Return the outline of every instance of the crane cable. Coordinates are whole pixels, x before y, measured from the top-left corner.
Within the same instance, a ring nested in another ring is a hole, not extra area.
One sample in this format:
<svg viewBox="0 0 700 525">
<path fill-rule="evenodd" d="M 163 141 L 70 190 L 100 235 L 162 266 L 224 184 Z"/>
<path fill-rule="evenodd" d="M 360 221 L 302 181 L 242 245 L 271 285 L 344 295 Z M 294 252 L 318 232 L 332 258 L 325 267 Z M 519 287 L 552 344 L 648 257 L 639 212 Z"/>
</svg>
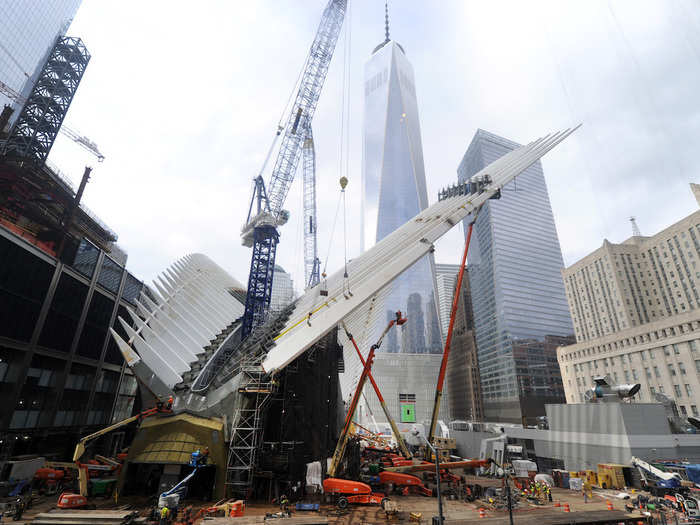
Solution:
<svg viewBox="0 0 700 525">
<path fill-rule="evenodd" d="M 350 289 L 348 270 L 347 243 L 347 219 L 345 189 L 348 183 L 349 163 L 349 133 L 350 111 L 349 83 L 351 54 L 352 30 L 350 1 L 348 2 L 346 20 L 344 27 L 344 44 L 343 67 L 341 87 L 341 109 L 339 155 L 339 167 L 341 191 L 338 200 L 332 228 L 330 233 L 328 249 L 321 275 L 322 280 L 322 293 L 327 294 L 327 267 L 331 249 L 333 243 L 341 201 L 343 206 L 343 233 L 344 261 L 343 294 L 347 299 L 353 295 Z"/>
</svg>

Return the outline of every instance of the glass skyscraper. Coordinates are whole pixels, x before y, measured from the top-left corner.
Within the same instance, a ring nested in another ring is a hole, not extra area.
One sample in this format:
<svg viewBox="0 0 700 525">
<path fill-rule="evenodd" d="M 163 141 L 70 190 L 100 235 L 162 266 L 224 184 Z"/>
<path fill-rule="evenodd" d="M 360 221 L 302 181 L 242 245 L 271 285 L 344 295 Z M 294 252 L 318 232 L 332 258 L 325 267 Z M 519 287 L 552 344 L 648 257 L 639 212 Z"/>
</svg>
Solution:
<svg viewBox="0 0 700 525">
<path fill-rule="evenodd" d="M 428 203 L 413 69 L 400 45 L 389 39 L 387 33 L 387 39 L 375 48 L 371 57 L 365 66 L 365 95 L 363 148 L 361 241 L 364 252 L 427 207 Z M 375 327 L 377 332 L 382 330 L 397 309 L 407 314 L 408 321 L 399 333 L 390 333 L 381 349 L 390 352 L 415 353 L 440 353 L 442 338 L 436 305 L 434 260 L 432 254 L 420 260 L 393 282 L 384 304 L 387 318 L 382 318 Z"/>
<path fill-rule="evenodd" d="M 26 1 L 22 0 L 3 0 L 0 5 L 0 81 L 12 90 L 27 98 L 50 52 L 59 36 L 64 36 L 83 0 Z M 6 104 L 14 108 L 14 112 L 9 121 L 10 125 L 18 117 L 20 104 L 17 103 L 0 90 L 0 112 Z"/>
<path fill-rule="evenodd" d="M 468 270 L 472 299 L 485 419 L 492 421 L 530 422 L 544 414 L 544 404 L 564 402 L 563 387 L 556 357 L 556 347 L 569 341 L 573 331 L 561 273 L 563 261 L 542 167 L 539 161 L 502 189 L 501 199 L 488 201 L 478 214 L 471 241 Z M 486 166 L 520 145 L 483 130 L 478 129 L 458 168 L 459 181 L 464 181 Z"/>
</svg>

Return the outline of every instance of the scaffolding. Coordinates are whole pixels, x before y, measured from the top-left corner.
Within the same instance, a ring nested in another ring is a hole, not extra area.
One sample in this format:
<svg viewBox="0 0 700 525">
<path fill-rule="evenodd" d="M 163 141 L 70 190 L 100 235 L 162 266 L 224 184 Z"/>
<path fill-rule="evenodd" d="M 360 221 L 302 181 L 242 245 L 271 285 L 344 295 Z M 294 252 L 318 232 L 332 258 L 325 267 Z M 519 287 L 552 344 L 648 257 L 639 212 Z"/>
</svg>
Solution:
<svg viewBox="0 0 700 525">
<path fill-rule="evenodd" d="M 231 428 L 228 458 L 226 483 L 230 492 L 234 495 L 247 499 L 250 495 L 253 484 L 258 451 L 262 447 L 265 415 L 268 404 L 277 388 L 276 382 L 270 380 L 265 373 L 261 366 L 262 356 L 244 358 L 240 369 L 242 377 L 238 392 L 242 394 L 241 403 L 234 416 Z"/>
</svg>

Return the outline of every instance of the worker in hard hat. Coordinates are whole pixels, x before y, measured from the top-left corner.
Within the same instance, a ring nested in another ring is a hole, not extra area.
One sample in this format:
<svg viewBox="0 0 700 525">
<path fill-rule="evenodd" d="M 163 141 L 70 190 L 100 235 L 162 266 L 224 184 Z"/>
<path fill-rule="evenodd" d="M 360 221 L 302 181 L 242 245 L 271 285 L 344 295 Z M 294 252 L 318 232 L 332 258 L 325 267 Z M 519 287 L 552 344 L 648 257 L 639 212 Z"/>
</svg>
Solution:
<svg viewBox="0 0 700 525">
<path fill-rule="evenodd" d="M 164 505 L 160 512 L 160 525 L 168 525 L 170 511 L 168 507 Z"/>
</svg>

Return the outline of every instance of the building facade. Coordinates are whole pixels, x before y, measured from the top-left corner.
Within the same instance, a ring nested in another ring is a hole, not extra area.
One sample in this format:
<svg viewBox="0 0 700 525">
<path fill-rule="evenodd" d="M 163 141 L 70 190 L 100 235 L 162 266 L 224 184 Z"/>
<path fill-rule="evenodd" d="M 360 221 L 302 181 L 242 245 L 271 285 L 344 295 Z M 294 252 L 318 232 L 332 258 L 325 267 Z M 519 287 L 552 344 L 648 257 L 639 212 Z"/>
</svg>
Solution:
<svg viewBox="0 0 700 525">
<path fill-rule="evenodd" d="M 364 252 L 428 206 L 422 149 L 422 145 L 413 69 L 401 46 L 387 37 L 386 41 L 376 47 L 365 67 L 362 190 L 361 243 Z M 386 318 L 393 317 L 395 311 L 401 310 L 407 314 L 408 322 L 401 337 L 390 337 L 382 348 L 389 353 L 440 353 L 442 338 L 438 316 L 433 255 L 429 254 L 418 261 L 391 284 L 391 291 L 385 302 Z M 386 322 L 384 317 L 372 328 L 377 338 Z"/>
<path fill-rule="evenodd" d="M 83 0 L 61 0 L 49 2 L 36 2 L 28 3 L 21 0 L 7 0 L 0 3 L 0 18 L 3 22 L 0 26 L 0 81 L 13 91 L 26 98 L 31 91 L 46 60 L 58 37 L 64 36 Z M 7 125 L 11 125 L 17 116 L 21 105 L 0 90 L 0 110 L 7 104 L 14 110 Z"/>
<path fill-rule="evenodd" d="M 403 433 L 412 423 L 429 424 L 432 417 L 436 387 L 442 356 L 435 354 L 416 354 L 398 355 L 382 352 L 375 355 L 372 367 L 372 374 L 376 379 L 389 412 L 398 424 L 405 424 L 398 427 Z M 368 404 L 360 404 L 359 420 L 366 426 L 374 421 L 387 423 L 378 399 L 371 386 L 367 384 L 364 389 L 364 397 Z M 450 395 L 449 386 L 445 384 L 439 415 L 439 419 L 446 423 L 449 421 L 449 408 L 447 400 Z"/>
<path fill-rule="evenodd" d="M 36 452 L 65 454 L 79 437 L 108 423 L 130 416 L 135 405 L 137 382 L 125 366 L 123 358 L 108 333 L 109 326 L 124 334 L 116 315 L 128 318 L 126 307 L 132 307 L 143 287 L 142 282 L 125 270 L 124 265 L 87 239 L 82 239 L 72 261 L 64 263 L 29 240 L 26 232 L 21 236 L 6 223 L 0 225 L 0 395 L 4 401 L 0 407 L 0 457 Z"/>
<path fill-rule="evenodd" d="M 463 278 L 458 307 L 454 323 L 446 374 L 449 393 L 448 401 L 450 420 L 479 421 L 483 420 L 483 408 L 477 350 L 474 329 L 474 323 L 469 282 L 468 278 Z M 456 293 L 456 277 L 452 294 Z"/>
<path fill-rule="evenodd" d="M 539 161 L 502 189 L 501 199 L 488 201 L 476 218 L 469 254 L 469 273 L 485 420 L 518 422 L 544 415 L 544 404 L 563 401 L 563 389 L 556 359 L 556 344 L 552 344 L 552 338 L 572 336 L 573 332 L 561 275 L 563 261 L 542 167 Z M 464 181 L 495 160 L 518 147 L 517 143 L 478 129 L 458 168 L 459 181 Z"/>
<path fill-rule="evenodd" d="M 700 404 L 700 297 L 697 290 L 700 285 L 700 211 L 697 211 L 653 236 L 634 236 L 617 245 L 604 240 L 603 246 L 563 271 L 565 286 L 576 335 L 577 344 L 559 348 L 558 356 L 568 402 L 581 402 L 586 388 L 590 387 L 592 376 L 609 374 L 617 383 L 641 383 L 640 399 L 653 401 L 656 393 L 661 393 L 675 400 L 681 414 L 697 417 Z M 692 185 L 697 197 L 697 186 Z"/>
<path fill-rule="evenodd" d="M 454 293 L 460 265 L 456 264 L 435 263 L 436 283 L 436 287 L 438 299 L 438 311 L 443 339 L 443 344 L 448 331 L 449 321 Z"/>
<path fill-rule="evenodd" d="M 271 291 L 271 299 L 270 308 L 271 312 L 278 312 L 291 303 L 294 299 L 294 292 L 293 281 L 290 274 L 285 271 L 280 265 L 275 265 L 272 290 Z"/>
</svg>

